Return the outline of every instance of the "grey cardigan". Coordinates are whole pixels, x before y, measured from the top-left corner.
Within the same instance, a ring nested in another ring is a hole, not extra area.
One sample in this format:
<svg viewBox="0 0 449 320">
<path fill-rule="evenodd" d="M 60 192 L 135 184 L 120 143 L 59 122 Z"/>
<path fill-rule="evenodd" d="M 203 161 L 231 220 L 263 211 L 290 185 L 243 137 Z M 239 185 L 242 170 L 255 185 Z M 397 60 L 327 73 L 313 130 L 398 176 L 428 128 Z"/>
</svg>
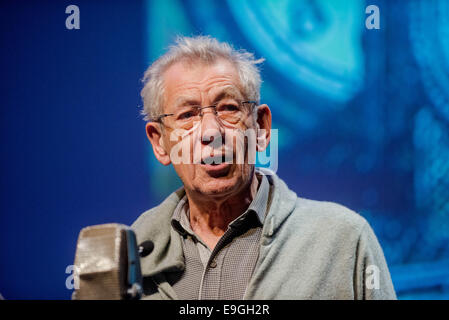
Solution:
<svg viewBox="0 0 449 320">
<path fill-rule="evenodd" d="M 310 200 L 298 197 L 277 175 L 269 175 L 268 179 L 270 183 L 270 195 L 260 243 L 259 256 L 254 272 L 244 295 L 244 299 L 396 299 L 388 268 L 381 248 L 371 228 L 364 218 L 343 206 L 335 203 Z M 182 188 L 173 193 L 158 206 L 143 213 L 132 225 L 139 243 L 146 240 L 152 240 L 155 244 L 153 252 L 148 256 L 141 259 L 142 273 L 146 282 L 156 286 L 157 292 L 143 297 L 145 299 L 177 299 L 176 294 L 166 279 L 167 272 L 181 272 L 185 265 L 180 235 L 171 226 L 171 216 L 177 204 L 186 192 Z"/>
</svg>

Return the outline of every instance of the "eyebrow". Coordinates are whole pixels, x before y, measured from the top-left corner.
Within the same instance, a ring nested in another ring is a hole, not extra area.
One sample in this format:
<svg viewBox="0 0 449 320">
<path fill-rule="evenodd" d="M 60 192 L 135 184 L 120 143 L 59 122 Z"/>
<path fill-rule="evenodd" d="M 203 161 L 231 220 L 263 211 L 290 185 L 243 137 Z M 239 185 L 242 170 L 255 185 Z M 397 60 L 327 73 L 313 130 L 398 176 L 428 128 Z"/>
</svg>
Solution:
<svg viewBox="0 0 449 320">
<path fill-rule="evenodd" d="M 176 99 L 174 106 L 177 108 L 187 105 L 200 105 L 201 103 L 196 99 L 192 97 L 181 96 Z"/>
</svg>

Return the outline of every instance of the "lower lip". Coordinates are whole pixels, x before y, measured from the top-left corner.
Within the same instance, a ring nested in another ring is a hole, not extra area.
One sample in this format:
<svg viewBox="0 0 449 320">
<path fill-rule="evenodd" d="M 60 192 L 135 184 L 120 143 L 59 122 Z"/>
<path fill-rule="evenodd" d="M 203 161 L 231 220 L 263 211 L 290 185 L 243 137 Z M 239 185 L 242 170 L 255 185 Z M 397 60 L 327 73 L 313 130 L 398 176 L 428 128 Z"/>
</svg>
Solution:
<svg viewBox="0 0 449 320">
<path fill-rule="evenodd" d="M 220 164 L 213 165 L 211 164 L 201 164 L 201 167 L 204 168 L 205 171 L 212 176 L 219 176 L 226 175 L 229 171 L 230 166 L 231 168 L 231 164 L 227 163 L 222 163 Z"/>
</svg>

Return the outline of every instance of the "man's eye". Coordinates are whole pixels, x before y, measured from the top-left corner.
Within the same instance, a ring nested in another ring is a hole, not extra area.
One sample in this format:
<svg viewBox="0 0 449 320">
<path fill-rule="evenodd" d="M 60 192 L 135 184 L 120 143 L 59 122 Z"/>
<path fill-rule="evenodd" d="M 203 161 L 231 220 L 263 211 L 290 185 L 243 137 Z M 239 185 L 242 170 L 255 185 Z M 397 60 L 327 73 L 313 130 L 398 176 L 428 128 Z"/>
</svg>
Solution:
<svg viewBox="0 0 449 320">
<path fill-rule="evenodd" d="M 179 120 L 183 120 L 188 119 L 194 117 L 195 113 L 192 111 L 189 111 L 185 112 L 179 115 L 178 118 Z"/>
<path fill-rule="evenodd" d="M 239 110 L 237 106 L 236 105 L 228 104 L 229 105 L 224 105 L 219 108 L 219 111 L 237 111 Z"/>
</svg>

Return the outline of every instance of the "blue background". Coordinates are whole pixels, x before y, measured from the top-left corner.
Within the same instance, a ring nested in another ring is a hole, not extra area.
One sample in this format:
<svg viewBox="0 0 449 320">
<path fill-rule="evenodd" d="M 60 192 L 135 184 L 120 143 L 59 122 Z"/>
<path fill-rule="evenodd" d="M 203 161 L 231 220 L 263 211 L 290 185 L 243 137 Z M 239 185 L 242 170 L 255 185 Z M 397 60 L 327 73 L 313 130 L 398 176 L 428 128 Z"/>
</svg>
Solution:
<svg viewBox="0 0 449 320">
<path fill-rule="evenodd" d="M 2 1 L 0 5 L 1 65 L 0 148 L 0 293 L 7 299 L 69 299 L 72 292 L 66 288 L 66 267 L 72 264 L 79 230 L 88 225 L 112 222 L 131 224 L 143 211 L 156 205 L 180 184 L 173 170 L 157 163 L 146 139 L 143 120 L 139 114 L 141 79 L 145 69 L 177 35 L 211 35 L 266 59 L 262 69 L 262 101 L 270 106 L 273 114 L 273 127 L 279 129 L 279 175 L 299 196 L 341 203 L 363 215 L 370 222 L 384 250 L 399 299 L 449 299 L 449 25 L 449 0 L 372 1 L 353 0 L 251 1 L 162 0 L 158 1 Z M 74 3 L 80 7 L 80 30 L 67 30 L 65 7 Z M 365 7 L 372 3 L 380 7 L 380 30 L 367 30 Z"/>
</svg>

